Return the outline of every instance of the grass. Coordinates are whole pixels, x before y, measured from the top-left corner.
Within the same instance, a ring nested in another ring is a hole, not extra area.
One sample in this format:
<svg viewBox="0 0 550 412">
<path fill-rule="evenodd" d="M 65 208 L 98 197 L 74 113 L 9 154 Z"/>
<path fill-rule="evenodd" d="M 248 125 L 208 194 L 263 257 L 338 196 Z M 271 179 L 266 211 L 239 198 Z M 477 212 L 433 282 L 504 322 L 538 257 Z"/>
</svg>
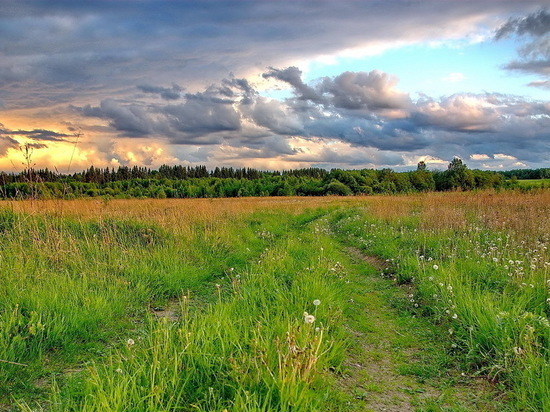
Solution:
<svg viewBox="0 0 550 412">
<path fill-rule="evenodd" d="M 543 410 L 550 408 L 548 298 L 549 191 L 537 191 L 524 194 L 486 192 L 343 198 L 209 199 L 183 200 L 99 200 L 3 202 L 0 211 L 0 269 L 3 276 L 0 291 L 0 410 L 97 411 L 201 410 L 206 411 L 349 411 L 399 407 L 403 410 Z"/>
<path fill-rule="evenodd" d="M 517 183 L 519 187 L 526 187 L 531 188 L 542 187 L 546 187 L 546 188 L 550 187 L 550 179 L 520 179 L 522 180 L 517 180 Z"/>
</svg>

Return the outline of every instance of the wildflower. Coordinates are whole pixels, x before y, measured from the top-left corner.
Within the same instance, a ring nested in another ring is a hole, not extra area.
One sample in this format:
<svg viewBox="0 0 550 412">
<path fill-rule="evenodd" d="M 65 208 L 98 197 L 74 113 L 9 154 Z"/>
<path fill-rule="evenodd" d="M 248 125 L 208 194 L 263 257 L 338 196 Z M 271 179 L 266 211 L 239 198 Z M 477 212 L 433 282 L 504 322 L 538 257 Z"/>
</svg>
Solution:
<svg viewBox="0 0 550 412">
<path fill-rule="evenodd" d="M 318 306 L 322 303 L 321 302 L 319 299 L 315 299 L 313 302 L 313 305 Z"/>
<path fill-rule="evenodd" d="M 130 339 L 127 340 L 127 346 L 130 347 L 134 345 L 135 343 L 135 341 L 134 340 L 130 338 Z"/>
<path fill-rule="evenodd" d="M 523 349 L 520 347 L 514 347 L 513 350 L 516 355 L 521 355 L 523 353 Z"/>
<path fill-rule="evenodd" d="M 455 312 L 452 316 L 453 319 L 457 319 L 458 317 L 458 316 Z"/>
<path fill-rule="evenodd" d="M 448 333 L 452 335 L 454 332 L 455 331 L 451 328 L 447 331 L 450 332 Z"/>
<path fill-rule="evenodd" d="M 117 368 L 115 371 L 115 372 L 120 374 L 121 373 L 123 372 L 121 368 Z"/>
<path fill-rule="evenodd" d="M 310 324 L 314 323 L 315 319 L 315 316 L 311 315 L 307 314 L 309 315 L 304 316 L 304 319 L 305 323 Z"/>
</svg>

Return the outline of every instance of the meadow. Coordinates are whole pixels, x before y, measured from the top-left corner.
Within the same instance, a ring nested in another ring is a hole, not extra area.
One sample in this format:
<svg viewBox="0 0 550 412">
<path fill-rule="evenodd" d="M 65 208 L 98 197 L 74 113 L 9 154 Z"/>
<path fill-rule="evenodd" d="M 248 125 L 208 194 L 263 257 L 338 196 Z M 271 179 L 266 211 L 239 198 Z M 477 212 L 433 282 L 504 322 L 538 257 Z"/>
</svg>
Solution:
<svg viewBox="0 0 550 412">
<path fill-rule="evenodd" d="M 0 411 L 338 411 L 393 410 L 397 411 L 550 410 L 550 219 L 550 190 L 535 190 L 528 192 L 451 192 L 393 196 L 241 198 L 235 199 L 174 199 L 2 201 L 0 210 Z"/>
<path fill-rule="evenodd" d="M 523 180 L 517 180 L 517 186 L 520 188 L 549 188 L 550 186 L 550 179 L 525 179 Z"/>
</svg>

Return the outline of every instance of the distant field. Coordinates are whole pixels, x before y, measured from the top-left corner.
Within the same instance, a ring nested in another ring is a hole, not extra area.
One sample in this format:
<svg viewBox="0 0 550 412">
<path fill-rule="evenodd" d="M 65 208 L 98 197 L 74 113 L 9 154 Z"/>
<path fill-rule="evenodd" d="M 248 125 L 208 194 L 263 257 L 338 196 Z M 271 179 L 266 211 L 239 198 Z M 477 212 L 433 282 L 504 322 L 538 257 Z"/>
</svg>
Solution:
<svg viewBox="0 0 550 412">
<path fill-rule="evenodd" d="M 375 410 L 550 411 L 550 190 L 533 191 L 441 193 L 418 195 L 352 197 L 296 197 L 217 199 L 0 201 L 0 410 L 49 411 L 206 411 L 338 412 Z"/>
<path fill-rule="evenodd" d="M 549 188 L 550 188 L 550 179 L 522 179 L 524 180 L 519 180 L 517 181 L 520 187 L 527 187 L 525 186 L 532 187 L 539 187 L 543 186 Z"/>
</svg>

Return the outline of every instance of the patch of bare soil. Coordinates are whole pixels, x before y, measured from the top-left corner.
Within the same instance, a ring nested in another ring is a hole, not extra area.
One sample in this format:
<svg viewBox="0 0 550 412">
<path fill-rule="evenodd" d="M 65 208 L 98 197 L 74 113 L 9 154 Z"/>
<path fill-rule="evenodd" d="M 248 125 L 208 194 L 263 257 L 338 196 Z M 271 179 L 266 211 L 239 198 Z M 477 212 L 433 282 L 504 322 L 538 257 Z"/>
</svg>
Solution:
<svg viewBox="0 0 550 412">
<path fill-rule="evenodd" d="M 383 259 L 379 257 L 371 255 L 367 255 L 363 253 L 357 248 L 351 247 L 345 248 L 349 254 L 355 258 L 363 261 L 378 270 L 384 270 L 387 266 L 387 262 Z"/>
<path fill-rule="evenodd" d="M 174 299 L 169 301 L 165 305 L 157 307 L 152 307 L 151 310 L 154 316 L 160 319 L 166 319 L 171 322 L 176 322 L 180 317 L 181 307 L 179 299 Z"/>
</svg>

